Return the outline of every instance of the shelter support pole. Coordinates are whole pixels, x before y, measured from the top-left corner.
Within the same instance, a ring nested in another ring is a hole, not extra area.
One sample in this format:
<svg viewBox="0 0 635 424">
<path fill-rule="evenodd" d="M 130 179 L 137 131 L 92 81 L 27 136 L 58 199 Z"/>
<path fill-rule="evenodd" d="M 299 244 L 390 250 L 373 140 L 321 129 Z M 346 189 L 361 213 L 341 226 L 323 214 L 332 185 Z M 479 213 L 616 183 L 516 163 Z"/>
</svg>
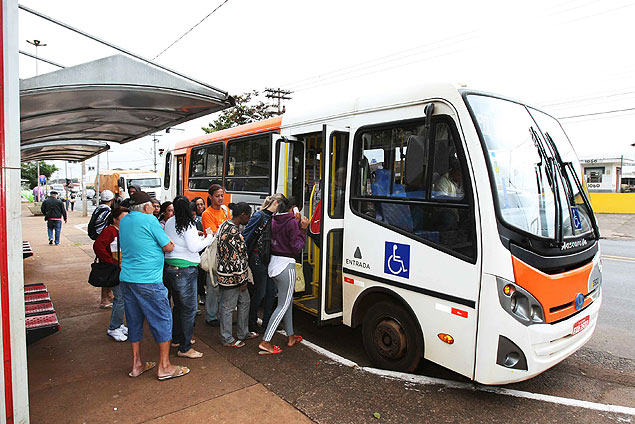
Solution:
<svg viewBox="0 0 635 424">
<path fill-rule="evenodd" d="M 86 172 L 86 162 L 82 160 L 82 214 L 83 218 L 88 216 L 87 209 L 86 188 L 87 179 Z"/>
<path fill-rule="evenodd" d="M 0 38 L 0 91 L 2 98 L 0 105 L 0 303 L 1 307 L 0 320 L 1 335 L 0 340 L 0 350 L 2 357 L 2 365 L 0 369 L 0 422 L 13 423 L 29 423 L 29 407 L 24 300 L 24 282 L 23 271 L 20 184 L 21 179 L 19 75 L 18 68 L 18 0 L 0 0 L 0 30 L 2 34 Z"/>
<path fill-rule="evenodd" d="M 40 196 L 40 164 L 38 159 L 36 162 L 37 173 L 36 177 L 37 183 L 37 198 L 34 200 L 37 201 L 41 201 Z"/>
<path fill-rule="evenodd" d="M 95 195 L 97 199 L 97 203 L 99 203 L 100 197 L 100 180 L 99 176 L 100 170 L 100 158 L 101 154 L 97 155 L 96 173 L 95 186 Z"/>
</svg>

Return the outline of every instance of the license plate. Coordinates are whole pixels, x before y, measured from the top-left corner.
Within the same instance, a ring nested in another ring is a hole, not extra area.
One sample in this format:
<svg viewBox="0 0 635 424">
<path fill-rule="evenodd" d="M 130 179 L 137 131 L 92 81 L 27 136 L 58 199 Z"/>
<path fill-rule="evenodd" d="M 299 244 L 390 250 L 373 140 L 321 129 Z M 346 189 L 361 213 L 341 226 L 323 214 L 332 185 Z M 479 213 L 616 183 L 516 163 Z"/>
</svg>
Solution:
<svg viewBox="0 0 635 424">
<path fill-rule="evenodd" d="M 588 326 L 589 322 L 589 316 L 586 316 L 586 317 L 576 322 L 573 327 L 572 335 L 575 335 L 582 331 Z"/>
</svg>

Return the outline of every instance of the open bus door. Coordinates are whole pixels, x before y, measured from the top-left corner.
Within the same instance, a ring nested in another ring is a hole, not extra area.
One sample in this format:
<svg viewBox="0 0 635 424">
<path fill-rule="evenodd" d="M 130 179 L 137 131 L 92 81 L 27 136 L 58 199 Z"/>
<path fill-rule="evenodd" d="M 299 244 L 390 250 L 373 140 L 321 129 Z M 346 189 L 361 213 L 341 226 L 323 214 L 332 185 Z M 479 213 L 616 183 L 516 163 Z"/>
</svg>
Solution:
<svg viewBox="0 0 635 424">
<path fill-rule="evenodd" d="M 301 309 L 316 316 L 319 323 L 331 320 L 339 320 L 342 315 L 342 270 L 345 192 L 347 169 L 349 133 L 348 129 L 340 129 L 324 124 L 321 138 L 322 142 L 319 185 L 315 186 L 310 194 L 308 215 L 311 220 L 311 232 L 314 236 L 307 243 L 308 247 L 304 270 L 307 287 L 303 296 L 296 298 L 294 303 Z"/>
</svg>

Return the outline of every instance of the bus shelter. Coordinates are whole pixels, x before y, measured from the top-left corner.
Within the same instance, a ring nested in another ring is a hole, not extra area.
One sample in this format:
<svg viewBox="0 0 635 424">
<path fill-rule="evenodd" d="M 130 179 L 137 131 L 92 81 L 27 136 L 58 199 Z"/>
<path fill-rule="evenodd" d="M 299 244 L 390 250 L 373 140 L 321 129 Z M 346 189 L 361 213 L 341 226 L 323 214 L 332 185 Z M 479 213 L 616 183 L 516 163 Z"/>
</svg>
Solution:
<svg viewBox="0 0 635 424">
<path fill-rule="evenodd" d="M 1 422 L 29 422 L 25 318 L 20 191 L 20 163 L 24 161 L 52 159 L 83 161 L 109 149 L 108 143 L 126 143 L 164 129 L 233 106 L 233 98 L 226 92 L 155 64 L 121 55 L 115 55 L 20 81 L 18 71 L 18 5 L 16 0 L 1 0 L 0 16 L 2 35 L 0 72 L 3 100 L 0 106 L 0 317 L 2 358 L 0 396 L 4 400 Z"/>
</svg>

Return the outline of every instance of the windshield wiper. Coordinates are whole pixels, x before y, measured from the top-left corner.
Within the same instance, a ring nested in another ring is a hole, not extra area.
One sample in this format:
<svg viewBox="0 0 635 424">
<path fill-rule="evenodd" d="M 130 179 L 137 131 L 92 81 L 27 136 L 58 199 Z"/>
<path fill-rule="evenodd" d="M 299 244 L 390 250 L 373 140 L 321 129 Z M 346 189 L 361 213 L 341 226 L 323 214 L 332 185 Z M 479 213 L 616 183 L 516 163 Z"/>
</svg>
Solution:
<svg viewBox="0 0 635 424">
<path fill-rule="evenodd" d="M 569 170 L 568 174 L 571 176 L 579 191 L 588 212 L 587 214 L 591 222 L 596 240 L 600 239 L 599 228 L 594 214 L 592 211 L 591 204 L 584 190 L 581 182 L 578 177 L 573 165 L 571 161 L 565 163 L 562 159 L 553 139 L 549 133 L 545 131 L 545 138 L 550 144 L 555 157 L 560 167 L 568 168 Z M 575 199 L 571 199 L 571 204 L 575 206 Z"/>
<path fill-rule="evenodd" d="M 554 230 L 556 241 L 556 247 L 560 247 L 563 243 L 562 224 L 562 215 L 560 199 L 560 192 L 558 184 L 558 180 L 555 173 L 554 157 L 548 156 L 535 129 L 531 125 L 529 128 L 532 138 L 537 149 L 541 160 L 539 167 L 543 162 L 546 164 L 545 169 L 554 197 L 555 221 L 555 226 Z"/>
</svg>

